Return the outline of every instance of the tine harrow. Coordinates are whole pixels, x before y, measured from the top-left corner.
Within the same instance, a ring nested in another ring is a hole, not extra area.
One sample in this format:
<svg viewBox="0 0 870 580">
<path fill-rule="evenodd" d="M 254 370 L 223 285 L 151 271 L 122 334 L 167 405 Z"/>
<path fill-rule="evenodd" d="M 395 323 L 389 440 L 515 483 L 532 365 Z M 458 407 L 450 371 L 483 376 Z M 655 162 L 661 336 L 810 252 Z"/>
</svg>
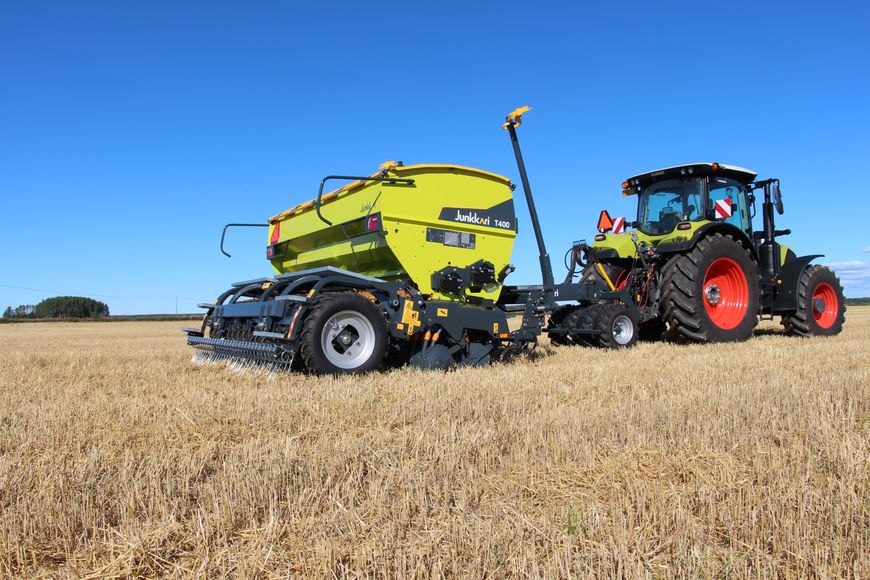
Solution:
<svg viewBox="0 0 870 580">
<path fill-rule="evenodd" d="M 265 371 L 269 375 L 289 371 L 292 365 L 294 356 L 293 350 L 287 346 L 273 343 L 259 343 L 239 340 L 206 338 L 197 336 L 188 336 L 188 344 L 197 350 L 192 359 L 193 363 L 200 364 L 225 363 L 232 369 L 239 372 L 248 370 Z"/>
</svg>

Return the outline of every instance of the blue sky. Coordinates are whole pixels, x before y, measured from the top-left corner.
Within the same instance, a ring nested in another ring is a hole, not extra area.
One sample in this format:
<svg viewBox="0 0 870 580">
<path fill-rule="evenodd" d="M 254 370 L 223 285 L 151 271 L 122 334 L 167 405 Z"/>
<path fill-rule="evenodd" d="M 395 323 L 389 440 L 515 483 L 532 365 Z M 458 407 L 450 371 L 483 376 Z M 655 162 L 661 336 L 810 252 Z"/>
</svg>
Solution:
<svg viewBox="0 0 870 580">
<path fill-rule="evenodd" d="M 212 300 L 229 282 L 270 274 L 262 230 L 236 231 L 229 241 L 233 260 L 218 253 L 219 229 L 229 221 L 255 222 L 312 197 L 322 176 L 331 173 L 368 174 L 385 160 L 464 164 L 518 178 L 507 136 L 499 127 L 504 115 L 518 105 L 533 105 L 520 134 L 549 249 L 559 273 L 561 255 L 572 240 L 592 237 L 599 210 L 607 207 L 612 215 L 632 215 L 632 204 L 619 196 L 619 184 L 629 174 L 684 162 L 715 161 L 740 165 L 782 180 L 786 212 L 778 224 L 796 231 L 785 242 L 801 253 L 826 253 L 852 296 L 870 296 L 870 235 L 866 235 L 870 65 L 867 3 L 731 2 L 718 4 L 537 2 L 533 3 L 192 2 L 4 1 L 0 13 L 0 307 L 34 302 L 64 292 L 103 298 L 115 313 L 173 312 L 195 310 L 195 302 Z M 539 276 L 535 247 L 522 201 L 513 283 L 534 283 Z"/>
</svg>

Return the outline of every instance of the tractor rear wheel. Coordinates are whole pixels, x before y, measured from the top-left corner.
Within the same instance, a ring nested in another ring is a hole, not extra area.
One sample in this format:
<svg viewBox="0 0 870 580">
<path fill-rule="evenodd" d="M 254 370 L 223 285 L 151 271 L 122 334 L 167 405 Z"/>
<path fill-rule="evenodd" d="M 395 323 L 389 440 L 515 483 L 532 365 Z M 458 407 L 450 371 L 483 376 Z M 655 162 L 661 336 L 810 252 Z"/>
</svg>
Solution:
<svg viewBox="0 0 870 580">
<path fill-rule="evenodd" d="M 781 317 L 786 334 L 797 336 L 828 336 L 840 334 L 845 318 L 845 302 L 842 287 L 836 275 L 825 266 L 813 265 L 805 269 L 799 282 L 797 299 L 798 309 L 789 315 Z"/>
<path fill-rule="evenodd" d="M 731 236 L 716 233 L 699 241 L 694 248 L 685 254 L 674 256 L 663 267 L 662 290 L 663 318 L 676 335 L 688 340 L 698 342 L 725 342 L 745 340 L 751 336 L 758 321 L 758 308 L 759 298 L 757 266 L 746 248 Z"/>
<path fill-rule="evenodd" d="M 317 374 L 359 374 L 378 369 L 384 361 L 389 342 L 385 317 L 372 302 L 354 292 L 343 292 L 323 295 L 316 300 L 312 309 L 305 318 L 300 338 L 302 356 L 308 371 Z"/>
</svg>

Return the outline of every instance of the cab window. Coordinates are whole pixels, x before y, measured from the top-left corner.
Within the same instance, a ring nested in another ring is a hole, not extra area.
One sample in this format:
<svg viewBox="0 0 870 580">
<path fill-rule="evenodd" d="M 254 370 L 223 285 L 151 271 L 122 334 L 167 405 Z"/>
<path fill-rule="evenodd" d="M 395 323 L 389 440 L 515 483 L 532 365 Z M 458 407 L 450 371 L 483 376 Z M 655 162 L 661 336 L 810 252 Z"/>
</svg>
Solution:
<svg viewBox="0 0 870 580">
<path fill-rule="evenodd" d="M 717 177 L 710 177 L 708 181 L 710 209 L 714 220 L 727 222 L 746 232 L 751 230 L 750 218 L 745 195 L 742 185 L 737 181 L 729 178 Z M 731 217 L 723 217 L 717 212 L 716 201 L 724 201 L 726 205 L 730 203 Z"/>
<path fill-rule="evenodd" d="M 701 189 L 703 181 L 696 178 L 680 178 L 665 180 L 645 186 L 639 194 L 638 217 L 638 229 L 645 233 L 652 235 L 660 235 L 670 233 L 680 221 L 695 220 L 702 216 Z"/>
</svg>

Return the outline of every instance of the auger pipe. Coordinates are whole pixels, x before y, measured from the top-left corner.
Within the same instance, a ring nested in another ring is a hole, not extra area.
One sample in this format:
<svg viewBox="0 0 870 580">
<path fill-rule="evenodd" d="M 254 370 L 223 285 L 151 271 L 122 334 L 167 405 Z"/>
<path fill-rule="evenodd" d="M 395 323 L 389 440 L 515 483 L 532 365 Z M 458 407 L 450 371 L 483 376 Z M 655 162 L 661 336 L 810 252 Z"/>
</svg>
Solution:
<svg viewBox="0 0 870 580">
<path fill-rule="evenodd" d="M 516 131 L 517 121 L 513 118 L 509 117 L 505 125 L 509 132 L 529 212 L 539 251 L 539 256 L 545 300 L 550 303 L 553 299 L 555 285 L 551 261 L 546 249 L 544 240 L 525 166 Z"/>
</svg>

